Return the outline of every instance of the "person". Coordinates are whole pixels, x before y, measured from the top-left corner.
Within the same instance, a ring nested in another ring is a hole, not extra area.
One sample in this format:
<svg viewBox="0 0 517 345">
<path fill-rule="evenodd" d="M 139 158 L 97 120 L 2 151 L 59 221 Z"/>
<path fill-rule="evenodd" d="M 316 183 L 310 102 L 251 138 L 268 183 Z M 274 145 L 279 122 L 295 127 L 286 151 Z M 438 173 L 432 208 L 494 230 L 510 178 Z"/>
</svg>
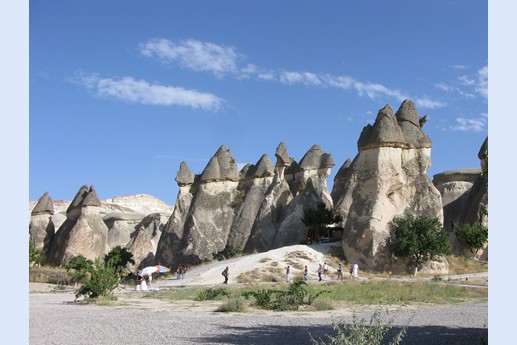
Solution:
<svg viewBox="0 0 517 345">
<path fill-rule="evenodd" d="M 222 275 L 223 275 L 225 279 L 223 283 L 226 284 L 228 284 L 229 270 L 228 266 L 227 266 L 222 273 Z"/>
<path fill-rule="evenodd" d="M 339 280 L 343 281 L 343 274 L 342 272 L 343 268 L 341 263 L 340 263 L 337 271 L 338 273 L 337 280 Z"/>
<path fill-rule="evenodd" d="M 290 282 L 290 266 L 288 266 L 290 265 L 286 266 L 286 281 L 289 282 Z"/>
<path fill-rule="evenodd" d="M 179 265 L 176 272 L 177 272 L 177 278 L 178 280 L 181 279 L 182 273 L 182 267 L 183 266 Z"/>
<path fill-rule="evenodd" d="M 322 280 L 323 266 L 320 264 L 319 263 L 318 274 L 319 281 L 323 281 Z"/>
<path fill-rule="evenodd" d="M 323 274 L 326 279 L 328 272 L 328 266 L 326 262 L 325 261 L 323 268 Z"/>
<path fill-rule="evenodd" d="M 304 268 L 304 281 L 308 281 L 308 269 L 306 265 Z"/>
<path fill-rule="evenodd" d="M 353 265 L 351 265 L 349 269 L 350 277 L 351 279 L 353 275 Z"/>
<path fill-rule="evenodd" d="M 352 276 L 354 279 L 358 279 L 359 278 L 358 275 L 358 264 L 355 262 L 352 269 Z"/>
</svg>

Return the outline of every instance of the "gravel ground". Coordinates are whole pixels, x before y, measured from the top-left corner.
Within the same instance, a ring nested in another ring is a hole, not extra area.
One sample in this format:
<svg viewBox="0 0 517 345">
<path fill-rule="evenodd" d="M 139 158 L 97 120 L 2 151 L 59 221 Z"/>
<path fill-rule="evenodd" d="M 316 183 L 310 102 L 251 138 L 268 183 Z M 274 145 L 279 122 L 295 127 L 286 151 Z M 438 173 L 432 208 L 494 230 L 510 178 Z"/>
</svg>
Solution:
<svg viewBox="0 0 517 345">
<path fill-rule="evenodd" d="M 116 306 L 82 305 L 74 302 L 74 296 L 71 291 L 64 292 L 42 293 L 34 292 L 29 294 L 29 336 L 30 344 L 54 344 L 65 345 L 98 344 L 176 344 L 180 345 L 203 344 L 252 344 L 263 345 L 280 344 L 284 345 L 293 344 L 299 345 L 311 344 L 311 335 L 315 338 L 323 337 L 327 334 L 335 335 L 332 326 L 332 321 L 340 317 L 350 323 L 354 312 L 360 317 L 369 320 L 373 311 L 372 307 L 345 307 L 328 312 L 295 312 L 285 313 L 258 311 L 247 313 L 218 313 L 213 311 L 220 302 L 164 301 L 154 299 L 128 298 L 121 294 Z M 396 307 L 387 314 L 382 312 L 384 321 L 393 320 L 394 330 L 407 325 L 407 333 L 401 344 L 417 344 L 421 345 L 436 344 L 479 344 L 488 337 L 488 303 L 439 306 L 416 306 Z"/>
</svg>

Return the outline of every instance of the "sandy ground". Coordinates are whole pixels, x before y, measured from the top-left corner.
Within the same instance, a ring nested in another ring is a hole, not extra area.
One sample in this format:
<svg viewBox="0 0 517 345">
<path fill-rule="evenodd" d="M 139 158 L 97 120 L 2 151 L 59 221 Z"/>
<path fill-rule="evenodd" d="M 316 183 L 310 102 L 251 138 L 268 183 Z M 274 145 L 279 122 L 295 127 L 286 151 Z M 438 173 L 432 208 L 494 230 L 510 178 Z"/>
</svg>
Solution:
<svg viewBox="0 0 517 345">
<path fill-rule="evenodd" d="M 375 310 L 382 309 L 384 322 L 393 322 L 394 330 L 407 326 L 407 334 L 402 344 L 477 344 L 488 335 L 488 303 L 481 303 L 439 306 L 427 305 L 392 306 L 361 306 L 336 303 L 334 310 L 316 311 L 278 312 L 260 310 L 251 308 L 247 313 L 220 313 L 215 311 L 223 301 L 167 301 L 147 297 L 155 291 L 174 287 L 189 286 L 222 286 L 223 279 L 221 272 L 228 265 L 230 272 L 229 286 L 240 285 L 237 278 L 241 274 L 248 275 L 252 272 L 274 272 L 279 275 L 279 282 L 285 282 L 285 265 L 292 265 L 292 278 L 302 275 L 302 268 L 307 265 L 310 272 L 310 284 L 317 283 L 317 270 L 320 263 L 328 262 L 330 275 L 324 281 L 336 280 L 337 260 L 329 255 L 332 244 L 322 244 L 311 246 L 292 246 L 266 252 L 213 263 L 190 269 L 183 280 L 173 276 L 154 280 L 150 291 L 135 291 L 135 286 L 123 286 L 115 292 L 118 301 L 108 306 L 76 303 L 73 288 L 40 283 L 29 283 L 29 344 L 57 344 L 61 345 L 100 344 L 177 344 L 182 345 L 205 344 L 255 344 L 259 345 L 282 344 L 312 344 L 311 337 L 317 338 L 334 333 L 332 322 L 339 319 L 351 322 L 354 315 L 368 320 Z M 488 284 L 488 274 L 468 276 L 470 283 L 477 279 Z M 369 280 L 365 277 L 359 271 L 360 279 Z M 350 279 L 345 266 L 345 278 Z M 465 277 L 455 277 L 461 281 Z"/>
</svg>

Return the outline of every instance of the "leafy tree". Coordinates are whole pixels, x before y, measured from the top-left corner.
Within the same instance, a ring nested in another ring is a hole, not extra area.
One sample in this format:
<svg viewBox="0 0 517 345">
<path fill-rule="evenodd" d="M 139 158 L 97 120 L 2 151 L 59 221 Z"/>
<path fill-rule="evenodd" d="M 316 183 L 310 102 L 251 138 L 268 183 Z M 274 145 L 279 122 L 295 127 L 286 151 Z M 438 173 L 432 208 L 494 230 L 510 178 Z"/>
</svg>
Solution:
<svg viewBox="0 0 517 345">
<path fill-rule="evenodd" d="M 128 263 L 135 264 L 135 262 L 133 259 L 133 254 L 125 248 L 120 247 L 122 246 L 117 246 L 112 249 L 109 253 L 105 255 L 104 260 L 105 265 L 111 265 L 116 268 L 117 272 L 119 273 L 126 267 Z"/>
<path fill-rule="evenodd" d="M 76 256 L 72 256 L 69 260 L 65 265 L 67 272 L 71 274 L 71 277 L 74 282 L 81 283 L 88 278 L 88 274 L 92 269 L 93 265 L 93 261 L 87 259 L 81 255 Z"/>
<path fill-rule="evenodd" d="M 120 280 L 117 272 L 117 268 L 110 264 L 111 263 L 106 264 L 97 259 L 85 273 L 84 278 L 81 282 L 82 284 L 76 292 L 74 297 L 78 298 L 82 296 L 93 299 L 103 296 L 110 296 L 116 288 Z"/>
<path fill-rule="evenodd" d="M 391 243 L 394 256 L 409 258 L 415 269 L 414 273 L 416 276 L 418 269 L 422 264 L 435 256 L 448 254 L 451 250 L 447 234 L 444 230 L 438 218 L 434 218 L 423 216 L 415 217 L 411 215 L 403 218 L 397 218 L 393 219 L 392 224 L 394 230 Z"/>
<path fill-rule="evenodd" d="M 304 207 L 303 211 L 303 215 L 301 220 L 307 229 L 307 238 L 314 239 L 318 243 L 321 233 L 328 229 L 328 225 L 343 221 L 341 215 L 335 214 L 333 210 L 327 209 L 324 203 L 320 202 L 316 206 L 312 207 Z"/>
<path fill-rule="evenodd" d="M 469 246 L 472 253 L 475 254 L 478 250 L 483 248 L 488 239 L 488 231 L 482 225 L 478 224 L 462 224 L 457 226 L 455 230 L 455 234 L 461 239 Z"/>
<path fill-rule="evenodd" d="M 75 256 L 70 259 L 65 266 L 68 272 L 72 274 L 72 279 L 80 285 L 75 294 L 76 299 L 82 296 L 94 299 L 100 296 L 110 296 L 119 284 L 121 271 L 125 268 L 128 263 L 134 264 L 133 254 L 120 246 L 113 249 L 104 256 L 104 260 L 98 259 L 94 261 L 87 259 L 81 255 Z"/>
</svg>

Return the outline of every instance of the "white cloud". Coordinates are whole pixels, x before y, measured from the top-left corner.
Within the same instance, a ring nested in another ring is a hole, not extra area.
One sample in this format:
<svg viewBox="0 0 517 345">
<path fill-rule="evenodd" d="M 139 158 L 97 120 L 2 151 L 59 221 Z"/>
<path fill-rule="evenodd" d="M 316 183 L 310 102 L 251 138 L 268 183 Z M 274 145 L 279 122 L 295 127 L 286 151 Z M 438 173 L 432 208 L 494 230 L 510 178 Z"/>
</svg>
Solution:
<svg viewBox="0 0 517 345">
<path fill-rule="evenodd" d="M 456 90 L 456 88 L 445 83 L 441 82 L 434 85 L 435 87 L 444 91 L 449 92 Z"/>
<path fill-rule="evenodd" d="M 464 65 L 458 64 L 456 65 L 451 65 L 450 67 L 457 70 L 464 70 L 469 68 L 469 67 Z"/>
<path fill-rule="evenodd" d="M 480 95 L 486 99 L 488 99 L 488 66 L 486 65 L 478 71 L 478 76 L 477 85 L 475 89 Z"/>
<path fill-rule="evenodd" d="M 152 39 L 140 45 L 141 54 L 147 57 L 154 57 L 165 63 L 176 62 L 181 66 L 187 68 L 197 71 L 208 71 L 212 72 L 217 76 L 222 76 L 229 73 L 237 73 L 237 65 L 238 55 L 232 47 L 190 39 L 176 43 L 166 39 Z"/>
<path fill-rule="evenodd" d="M 479 132 L 487 130 L 487 114 L 483 113 L 481 117 L 475 118 L 468 118 L 460 117 L 456 118 L 456 125 L 450 126 L 448 128 L 454 131 L 470 131 Z"/>
<path fill-rule="evenodd" d="M 439 101 L 433 100 L 425 97 L 423 98 L 419 98 L 415 99 L 415 104 L 417 107 L 424 108 L 432 109 L 441 108 L 447 106 L 447 103 Z"/>
<path fill-rule="evenodd" d="M 109 78 L 102 78 L 95 74 L 79 73 L 77 81 L 84 86 L 92 90 L 100 97 L 112 98 L 133 103 L 138 103 L 148 105 L 160 105 L 169 106 L 173 105 L 186 106 L 208 110 L 216 110 L 220 108 L 224 102 L 221 98 L 209 93 L 205 93 L 173 86 L 166 86 L 158 84 L 151 84 L 143 80 L 136 80 L 131 77 L 124 77 L 115 79 Z"/>
<path fill-rule="evenodd" d="M 282 71 L 278 80 L 282 83 L 287 84 L 296 84 L 298 83 L 310 86 L 318 86 L 322 85 L 322 81 L 320 79 L 316 74 L 309 72 L 298 72 Z"/>
<path fill-rule="evenodd" d="M 265 73 L 261 73 L 257 74 L 257 76 L 259 79 L 266 80 L 273 80 L 275 79 L 275 75 L 271 72 L 267 72 Z"/>
<path fill-rule="evenodd" d="M 358 92 L 361 96 L 364 94 L 373 99 L 381 95 L 384 95 L 396 98 L 398 101 L 402 101 L 406 99 L 411 98 L 400 91 L 395 89 L 395 90 L 390 89 L 385 86 L 381 84 L 375 83 L 371 83 L 355 82 L 353 86 Z"/>
</svg>

